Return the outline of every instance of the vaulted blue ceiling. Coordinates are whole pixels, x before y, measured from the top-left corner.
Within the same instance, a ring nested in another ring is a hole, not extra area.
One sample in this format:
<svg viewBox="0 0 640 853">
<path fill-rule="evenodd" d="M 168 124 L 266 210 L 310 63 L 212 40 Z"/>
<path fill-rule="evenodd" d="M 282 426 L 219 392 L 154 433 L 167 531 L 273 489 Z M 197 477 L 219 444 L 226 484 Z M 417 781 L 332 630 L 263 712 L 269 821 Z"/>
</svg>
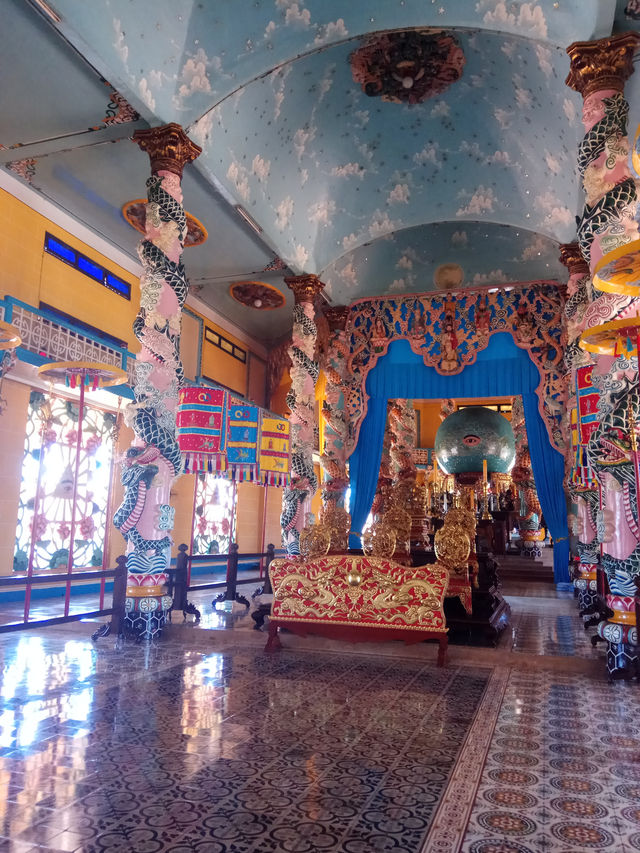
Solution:
<svg viewBox="0 0 640 853">
<path fill-rule="evenodd" d="M 290 304 L 268 315 L 234 302 L 227 293 L 231 280 L 260 277 L 286 292 L 281 273 L 266 270 L 277 254 L 293 272 L 316 272 L 326 283 L 326 297 L 338 304 L 375 293 L 424 291 L 442 286 L 442 266 L 451 264 L 458 287 L 567 276 L 557 260 L 559 243 L 572 240 L 582 200 L 575 164 L 581 132 L 581 98 L 563 83 L 569 68 L 566 45 L 639 26 L 620 0 L 558 0 L 554 2 L 504 2 L 500 0 L 258 0 L 242 3 L 237 0 L 107 0 L 83 4 L 73 0 L 47 0 L 57 21 L 41 17 L 27 0 L 7 0 L 0 50 L 12 70 L 11 84 L 0 91 L 2 116 L 0 165 L 31 158 L 34 164 L 26 179 L 39 191 L 133 255 L 136 237 L 119 214 L 122 203 L 144 192 L 146 159 L 128 140 L 136 127 L 177 120 L 204 151 L 185 174 L 185 204 L 209 229 L 210 239 L 184 257 L 200 297 L 257 337 L 270 340 L 285 332 L 290 323 Z M 416 28 L 442 29 L 456 37 L 466 57 L 462 78 L 441 94 L 413 107 L 366 96 L 353 80 L 348 56 L 373 33 Z M 117 123 L 106 121 L 105 108 L 117 91 L 133 109 Z M 256 234 L 233 208 L 241 204 L 258 226 Z"/>
</svg>

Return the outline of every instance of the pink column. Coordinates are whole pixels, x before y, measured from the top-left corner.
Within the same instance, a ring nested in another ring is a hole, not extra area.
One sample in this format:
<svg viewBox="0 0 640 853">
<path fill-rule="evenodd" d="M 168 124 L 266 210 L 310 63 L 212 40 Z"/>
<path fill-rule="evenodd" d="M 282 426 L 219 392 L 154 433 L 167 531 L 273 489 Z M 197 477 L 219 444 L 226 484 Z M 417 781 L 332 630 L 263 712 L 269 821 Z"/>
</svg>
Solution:
<svg viewBox="0 0 640 853">
<path fill-rule="evenodd" d="M 316 275 L 303 275 L 285 278 L 285 282 L 294 293 L 295 302 L 291 345 L 289 351 L 291 362 L 291 386 L 286 402 L 290 409 L 291 439 L 291 483 L 284 491 L 281 523 L 283 544 L 289 554 L 299 554 L 299 537 L 305 523 L 305 514 L 317 486 L 317 478 L 314 471 L 313 458 L 315 426 L 315 387 L 319 371 L 318 363 L 315 358 L 317 331 L 315 323 L 315 299 L 324 286 Z"/>
<path fill-rule="evenodd" d="M 593 275 L 595 266 L 605 254 L 639 237 L 640 231 L 636 220 L 637 188 L 628 166 L 629 144 L 627 133 L 628 104 L 624 96 L 624 83 L 633 72 L 633 57 L 640 43 L 640 34 L 633 32 L 593 42 L 574 43 L 567 50 L 571 60 L 571 70 L 566 82 L 583 96 L 583 121 L 585 135 L 579 149 L 578 162 L 587 202 L 577 231 L 581 252 Z M 635 468 L 633 454 L 616 450 L 618 441 L 622 449 L 630 443 L 630 414 L 637 418 L 637 373 L 626 359 L 599 356 L 595 359 L 594 384 L 600 395 L 598 425 L 589 436 L 588 461 L 599 482 L 602 509 L 597 519 L 598 538 L 602 545 L 601 561 L 608 578 L 610 591 L 606 603 L 615 612 L 610 620 L 598 624 L 598 633 L 608 644 L 607 664 L 610 677 L 628 677 L 636 664 L 635 580 L 640 574 L 640 538 L 629 508 L 636 505 Z M 595 293 L 584 314 L 583 329 L 637 313 L 637 301 L 628 296 Z"/>
<path fill-rule="evenodd" d="M 184 165 L 194 160 L 202 150 L 190 141 L 180 126 L 173 124 L 135 132 L 133 139 L 150 157 L 152 174 L 148 180 L 145 234 L 137 249 L 144 271 L 140 283 L 141 294 L 140 310 L 134 322 L 134 332 L 142 347 L 135 363 L 134 401 L 125 412 L 125 420 L 134 428 L 135 438 L 123 464 L 122 481 L 125 486 L 124 501 L 114 515 L 114 523 L 127 541 L 127 590 L 125 628 L 148 639 L 160 634 L 173 600 L 166 593 L 167 571 L 170 559 L 174 511 L 170 503 L 171 486 L 181 470 L 181 456 L 175 433 L 179 386 L 184 382 L 179 350 L 181 313 L 188 291 L 182 256 L 187 227 L 182 201 L 181 179 Z"/>
</svg>

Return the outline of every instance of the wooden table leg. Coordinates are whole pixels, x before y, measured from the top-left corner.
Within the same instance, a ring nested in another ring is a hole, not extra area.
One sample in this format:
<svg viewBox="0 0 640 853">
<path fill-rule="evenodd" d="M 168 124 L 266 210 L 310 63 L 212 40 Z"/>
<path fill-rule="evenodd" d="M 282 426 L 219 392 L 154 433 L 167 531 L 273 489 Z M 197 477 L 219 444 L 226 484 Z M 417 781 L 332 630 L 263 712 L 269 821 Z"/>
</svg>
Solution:
<svg viewBox="0 0 640 853">
<path fill-rule="evenodd" d="M 272 619 L 269 623 L 268 639 L 264 649 L 265 652 L 275 652 L 281 650 L 282 646 L 278 633 L 278 623 Z"/>
<path fill-rule="evenodd" d="M 439 647 L 437 661 L 437 667 L 444 667 L 447 659 L 448 639 L 447 635 L 443 635 L 439 640 Z"/>
</svg>

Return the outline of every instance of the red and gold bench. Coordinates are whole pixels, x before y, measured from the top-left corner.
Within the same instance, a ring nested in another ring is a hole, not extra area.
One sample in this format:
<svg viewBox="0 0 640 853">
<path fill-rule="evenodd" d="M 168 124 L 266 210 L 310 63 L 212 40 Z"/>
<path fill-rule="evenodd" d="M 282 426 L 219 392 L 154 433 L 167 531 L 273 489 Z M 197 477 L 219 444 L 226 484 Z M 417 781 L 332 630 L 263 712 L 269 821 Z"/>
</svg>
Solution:
<svg viewBox="0 0 640 853">
<path fill-rule="evenodd" d="M 338 555 L 276 559 L 270 563 L 269 572 L 274 595 L 266 651 L 275 651 L 282 647 L 277 631 L 281 627 L 303 636 L 313 634 L 355 642 L 377 642 L 394 639 L 402 640 L 407 644 L 421 642 L 428 639 L 439 641 L 438 666 L 444 666 L 447 647 L 447 631 L 443 609 L 443 601 L 447 590 L 448 574 L 446 567 L 438 565 L 415 568 L 403 566 L 387 558 L 344 554 Z"/>
</svg>

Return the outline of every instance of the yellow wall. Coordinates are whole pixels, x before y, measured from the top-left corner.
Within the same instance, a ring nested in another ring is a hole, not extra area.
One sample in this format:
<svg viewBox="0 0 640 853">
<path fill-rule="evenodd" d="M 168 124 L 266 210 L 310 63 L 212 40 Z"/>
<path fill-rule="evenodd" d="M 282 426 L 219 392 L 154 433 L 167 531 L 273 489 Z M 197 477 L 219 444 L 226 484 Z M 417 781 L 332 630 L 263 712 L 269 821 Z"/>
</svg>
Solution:
<svg viewBox="0 0 640 853">
<path fill-rule="evenodd" d="M 185 311 L 182 315 L 182 322 L 180 344 L 180 355 L 186 380 L 195 381 L 198 374 L 198 364 L 200 325 L 199 320 Z"/>
<path fill-rule="evenodd" d="M 177 557 L 177 547 L 184 542 L 190 550 L 191 544 L 193 511 L 194 495 L 196 484 L 196 474 L 183 474 L 174 484 L 171 491 L 171 505 L 175 507 L 175 513 L 174 528 L 172 534 L 173 540 L 172 557 Z"/>
<path fill-rule="evenodd" d="M 247 382 L 249 353 L 247 345 L 218 325 L 203 317 L 204 324 L 203 335 L 201 372 L 203 377 L 215 383 L 219 383 L 235 391 L 240 395 L 244 397 L 247 391 Z M 218 333 L 247 353 L 247 361 L 244 363 L 206 340 L 206 327 Z"/>
<path fill-rule="evenodd" d="M 264 540 L 264 550 L 272 542 L 278 550 L 281 546 L 280 517 L 282 502 L 282 488 L 267 487 L 265 496 L 265 487 L 248 483 L 239 483 L 237 489 L 236 540 L 239 546 L 240 554 L 261 552 L 263 546 L 262 537 L 265 497 L 267 502 L 266 511 L 266 520 Z"/>
<path fill-rule="evenodd" d="M 0 190 L 0 296 L 10 295 L 34 307 L 42 302 L 125 342 L 128 349 L 136 353 L 140 349 L 132 331 L 133 320 L 139 309 L 139 286 L 137 277 L 4 191 Z M 0 558 L 0 574 L 10 574 L 12 569 L 23 451 L 30 387 L 5 379 L 1 392 L 8 402 L 7 410 L 0 417 Z M 208 326 L 248 353 L 245 364 L 203 340 L 202 374 L 264 405 L 266 363 L 245 344 L 223 328 L 194 311 Z M 45 231 L 50 233 L 132 285 L 130 302 L 44 251 Z M 257 551 L 261 548 L 263 489 L 257 486 L 241 485 L 238 497 L 238 529 L 241 551 Z M 190 546 L 195 476 L 184 475 L 174 484 L 171 501 L 176 510 L 173 557 L 180 542 Z M 194 380 L 198 373 L 200 326 L 199 320 L 185 312 L 181 342 L 181 355 L 187 379 Z M 279 521 L 281 489 L 269 488 L 265 548 L 270 540 L 280 547 Z M 119 532 L 110 525 L 106 550 L 110 566 L 125 549 L 125 543 Z M 120 463 L 116 462 L 113 472 L 112 508 L 118 508 L 124 492 L 120 482 Z M 132 431 L 122 423 L 116 453 L 117 458 L 127 450 L 133 437 Z"/>
<path fill-rule="evenodd" d="M 422 401 L 414 401 L 414 409 L 419 413 L 420 427 L 420 434 L 418 437 L 418 446 L 421 447 L 433 448 L 435 441 L 435 435 L 441 422 L 439 414 L 441 405 L 441 401 Z"/>
<path fill-rule="evenodd" d="M 415 411 L 420 413 L 420 434 L 418 438 L 418 447 L 433 448 L 435 443 L 435 435 L 441 423 L 440 414 L 441 400 L 434 401 L 428 400 L 413 400 Z M 456 398 L 455 403 L 465 405 L 481 405 L 510 402 L 511 398 L 501 397 L 499 398 Z M 511 415 L 507 413 L 503 415 L 510 421 Z"/>
<path fill-rule="evenodd" d="M 139 292 L 138 279 L 108 258 L 93 249 L 4 191 L 0 189 L 0 265 L 2 269 L 0 280 L 0 295 L 11 295 L 37 308 L 41 301 L 124 341 L 132 352 L 136 352 L 140 349 L 132 331 L 132 324 L 139 307 Z M 115 293 L 51 255 L 44 252 L 44 241 L 46 230 L 132 285 L 130 301 Z"/>
</svg>

